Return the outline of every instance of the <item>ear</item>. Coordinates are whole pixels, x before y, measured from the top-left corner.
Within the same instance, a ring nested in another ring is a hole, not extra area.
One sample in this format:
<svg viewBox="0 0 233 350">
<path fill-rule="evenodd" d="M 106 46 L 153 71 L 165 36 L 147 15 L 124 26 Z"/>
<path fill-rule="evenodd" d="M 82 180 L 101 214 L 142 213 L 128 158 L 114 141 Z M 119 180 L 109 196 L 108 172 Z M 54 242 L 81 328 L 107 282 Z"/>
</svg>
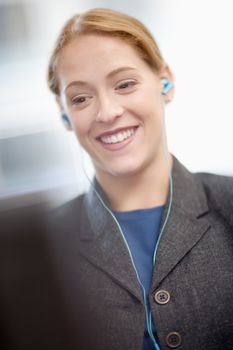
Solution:
<svg viewBox="0 0 233 350">
<path fill-rule="evenodd" d="M 162 81 L 163 79 L 167 79 L 168 81 L 172 83 L 172 87 L 169 90 L 169 91 L 164 94 L 163 95 L 165 103 L 167 103 L 171 102 L 174 96 L 174 77 L 172 72 L 171 71 L 169 66 L 168 65 L 164 65 L 161 70 L 160 69 L 159 75 L 161 82 L 161 94 L 164 87 Z"/>
<path fill-rule="evenodd" d="M 56 97 L 56 101 L 58 105 L 60 110 L 60 114 L 62 119 L 62 121 L 65 127 L 68 131 L 71 131 L 72 129 L 72 125 L 68 116 L 64 109 L 63 104 L 61 100 L 61 98 L 58 94 Z"/>
</svg>

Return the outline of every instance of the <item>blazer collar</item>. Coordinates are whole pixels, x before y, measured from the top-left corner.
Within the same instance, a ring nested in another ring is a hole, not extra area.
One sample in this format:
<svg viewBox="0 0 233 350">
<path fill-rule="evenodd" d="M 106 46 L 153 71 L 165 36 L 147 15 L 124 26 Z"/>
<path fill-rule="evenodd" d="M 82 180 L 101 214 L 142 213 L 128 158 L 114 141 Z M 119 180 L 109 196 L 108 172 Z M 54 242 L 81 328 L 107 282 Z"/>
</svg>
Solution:
<svg viewBox="0 0 233 350">
<path fill-rule="evenodd" d="M 189 171 L 173 156 L 173 167 L 172 171 L 173 187 L 173 205 L 177 206 L 189 216 L 196 218 L 208 211 L 208 206 L 205 193 L 202 184 L 197 176 Z"/>
<path fill-rule="evenodd" d="M 191 218 L 197 218 L 208 212 L 209 210 L 203 186 L 198 177 L 194 174 L 190 172 L 173 156 L 172 181 L 173 179 L 173 192 L 172 207 L 177 207 L 179 211 Z M 97 237 L 103 233 L 105 227 L 109 225 L 109 221 L 114 222 L 107 208 L 107 200 L 105 195 L 95 177 L 94 181 L 84 199 L 84 203 L 92 230 L 91 232 L 82 232 L 83 239 L 92 239 Z M 164 212 L 165 214 L 168 207 L 170 196 L 169 192 Z"/>
<path fill-rule="evenodd" d="M 195 244 L 208 229 L 210 225 L 203 218 L 208 209 L 206 198 L 202 185 L 194 174 L 192 174 L 173 156 L 173 167 L 172 171 L 173 185 L 173 197 L 171 211 L 159 245 L 153 277 L 152 289 L 155 289 L 174 267 Z M 106 199 L 103 192 L 95 179 L 89 191 L 84 198 L 84 210 L 81 222 L 81 240 L 85 246 L 80 246 L 81 254 L 85 255 L 87 259 L 91 260 L 95 265 L 102 269 L 123 286 L 131 292 L 140 300 L 142 300 L 140 288 L 128 251 L 120 232 L 118 225 L 106 207 Z M 161 228 L 166 217 L 170 194 L 169 194 L 162 218 Z"/>
<path fill-rule="evenodd" d="M 81 239 L 79 246 L 79 252 L 82 255 L 98 268 L 105 272 L 107 274 L 120 285 L 134 295 L 139 300 L 143 302 L 140 286 L 128 251 L 123 238 L 121 234 L 119 226 L 110 212 L 106 205 L 106 199 L 101 189 L 96 180 L 94 182 L 84 199 L 84 211 L 83 209 L 80 223 Z"/>
<path fill-rule="evenodd" d="M 171 209 L 169 217 L 161 238 L 157 252 L 153 274 L 151 290 L 155 290 L 165 278 L 182 259 L 185 255 L 189 253 L 210 227 L 207 214 L 209 211 L 206 195 L 202 184 L 198 176 L 189 172 L 174 156 L 173 158 L 173 169 L 172 173 L 173 185 L 173 196 Z M 161 225 L 162 227 L 167 215 L 170 193 L 164 209 Z"/>
</svg>

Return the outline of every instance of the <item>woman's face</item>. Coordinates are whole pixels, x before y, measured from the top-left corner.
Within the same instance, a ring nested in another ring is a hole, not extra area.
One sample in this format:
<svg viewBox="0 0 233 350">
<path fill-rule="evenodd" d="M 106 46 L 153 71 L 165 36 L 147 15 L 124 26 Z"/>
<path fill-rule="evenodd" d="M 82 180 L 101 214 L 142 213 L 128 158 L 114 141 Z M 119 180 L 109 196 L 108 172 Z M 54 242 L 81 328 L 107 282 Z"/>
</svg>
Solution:
<svg viewBox="0 0 233 350">
<path fill-rule="evenodd" d="M 160 75 L 156 75 L 145 62 L 141 59 L 133 48 L 120 39 L 97 34 L 90 34 L 80 36 L 72 41 L 62 52 L 58 61 L 57 72 L 59 80 L 61 94 L 58 100 L 62 110 L 69 116 L 73 129 L 80 143 L 90 156 L 92 160 L 98 177 L 102 175 L 119 176 L 126 176 L 138 173 L 148 167 L 153 166 L 164 150 L 161 144 L 165 96 L 161 94 L 162 88 L 161 78 L 167 76 L 165 70 Z"/>
</svg>

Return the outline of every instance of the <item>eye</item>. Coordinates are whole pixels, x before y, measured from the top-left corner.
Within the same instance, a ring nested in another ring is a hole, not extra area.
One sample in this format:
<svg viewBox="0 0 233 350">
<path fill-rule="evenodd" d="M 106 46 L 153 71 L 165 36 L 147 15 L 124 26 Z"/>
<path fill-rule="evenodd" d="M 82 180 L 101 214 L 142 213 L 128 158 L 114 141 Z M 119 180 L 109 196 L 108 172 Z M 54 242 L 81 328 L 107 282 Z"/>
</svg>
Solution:
<svg viewBox="0 0 233 350">
<path fill-rule="evenodd" d="M 127 90 L 127 91 L 132 89 L 137 83 L 135 80 L 128 80 L 124 81 L 118 84 L 116 88 L 116 90 Z"/>
<path fill-rule="evenodd" d="M 92 97 L 93 96 L 85 95 L 78 95 L 80 96 L 76 96 L 71 99 L 71 101 L 72 105 L 83 106 L 87 104 Z"/>
</svg>

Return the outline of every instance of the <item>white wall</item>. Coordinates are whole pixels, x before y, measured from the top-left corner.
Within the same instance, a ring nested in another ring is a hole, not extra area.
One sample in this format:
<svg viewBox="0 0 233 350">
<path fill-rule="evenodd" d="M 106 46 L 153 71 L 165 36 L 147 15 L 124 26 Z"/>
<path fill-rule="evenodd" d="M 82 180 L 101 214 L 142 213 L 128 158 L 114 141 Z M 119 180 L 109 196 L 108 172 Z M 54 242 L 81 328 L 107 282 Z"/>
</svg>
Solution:
<svg viewBox="0 0 233 350">
<path fill-rule="evenodd" d="M 233 27 L 232 15 L 233 5 L 232 0 L 197 0 L 193 1 L 187 0 L 163 0 L 159 2 L 157 17 L 160 17 L 160 25 L 157 29 L 163 52 L 174 72 L 176 85 L 176 94 L 174 102 L 167 108 L 167 117 L 168 137 L 171 150 L 191 169 L 217 172 L 227 174 L 233 174 L 233 139 L 232 135 L 233 127 L 233 43 L 232 39 Z"/>
</svg>

